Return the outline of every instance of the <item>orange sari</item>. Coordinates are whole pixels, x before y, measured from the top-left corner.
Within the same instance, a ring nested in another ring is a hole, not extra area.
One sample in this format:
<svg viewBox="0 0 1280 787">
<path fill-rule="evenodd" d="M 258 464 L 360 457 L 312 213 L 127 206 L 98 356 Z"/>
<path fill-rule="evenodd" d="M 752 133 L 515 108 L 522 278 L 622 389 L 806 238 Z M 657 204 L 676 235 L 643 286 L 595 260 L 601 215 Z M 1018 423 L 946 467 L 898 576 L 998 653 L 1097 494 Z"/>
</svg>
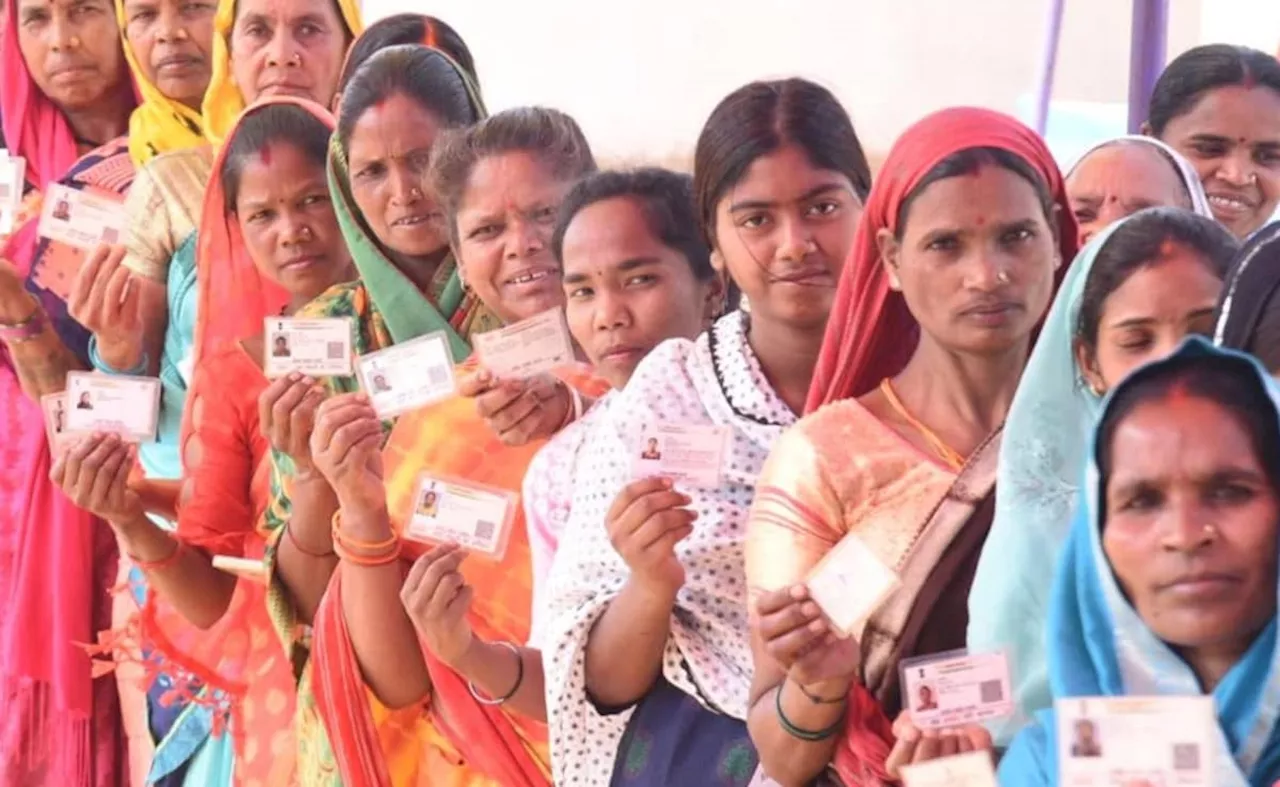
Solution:
<svg viewBox="0 0 1280 787">
<path fill-rule="evenodd" d="M 472 698 L 466 680 L 423 649 L 432 684 L 432 695 L 423 707 L 413 709 L 412 734 L 420 741 L 421 757 L 390 764 L 379 741 L 385 740 L 388 725 L 406 723 L 400 714 L 377 725 L 350 641 L 341 605 L 342 565 L 338 567 L 317 615 L 313 650 L 315 694 L 346 787 L 381 787 L 394 784 L 439 787 L 491 784 L 507 787 L 531 787 L 551 784 L 546 725 L 493 706 L 484 706 Z M 472 401 L 458 397 L 401 417 L 384 448 L 387 496 L 394 529 L 399 533 L 411 514 L 417 479 L 425 471 L 520 493 L 525 471 L 543 442 L 513 448 L 503 445 L 479 416 Z M 461 568 L 466 581 L 477 590 L 469 616 L 475 635 L 487 641 L 525 642 L 529 634 L 532 593 L 532 568 L 522 506 L 519 507 L 503 561 L 469 560 Z M 585 376 L 569 381 L 586 394 L 602 392 L 600 383 Z M 428 547 L 407 540 L 404 545 L 409 560 L 418 558 Z"/>
</svg>

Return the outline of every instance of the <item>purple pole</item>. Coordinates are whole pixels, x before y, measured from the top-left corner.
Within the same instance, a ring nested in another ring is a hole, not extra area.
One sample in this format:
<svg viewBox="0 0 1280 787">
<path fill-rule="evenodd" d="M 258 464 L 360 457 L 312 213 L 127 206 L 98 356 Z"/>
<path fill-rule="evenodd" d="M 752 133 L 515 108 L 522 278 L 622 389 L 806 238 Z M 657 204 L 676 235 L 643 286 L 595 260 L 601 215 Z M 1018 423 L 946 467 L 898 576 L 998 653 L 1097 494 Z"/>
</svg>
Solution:
<svg viewBox="0 0 1280 787">
<path fill-rule="evenodd" d="M 1064 8 L 1064 0 L 1050 0 L 1049 10 L 1046 22 L 1041 61 L 1038 77 L 1035 110 L 1035 129 L 1043 137 L 1046 131 L 1059 46 Z"/>
<path fill-rule="evenodd" d="M 1137 134 L 1147 118 L 1151 93 L 1165 63 L 1167 40 L 1168 14 L 1167 0 L 1133 0 L 1132 28 L 1128 106 L 1128 132 Z"/>
</svg>

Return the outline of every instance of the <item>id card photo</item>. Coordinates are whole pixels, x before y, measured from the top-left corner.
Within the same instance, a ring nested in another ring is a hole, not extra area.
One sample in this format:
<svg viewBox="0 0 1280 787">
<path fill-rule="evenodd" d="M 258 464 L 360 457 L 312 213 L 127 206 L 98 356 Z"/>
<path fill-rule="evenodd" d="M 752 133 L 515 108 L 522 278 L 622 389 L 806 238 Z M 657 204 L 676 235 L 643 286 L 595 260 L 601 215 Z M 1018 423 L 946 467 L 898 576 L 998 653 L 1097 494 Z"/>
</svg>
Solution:
<svg viewBox="0 0 1280 787">
<path fill-rule="evenodd" d="M 39 235 L 84 251 L 91 251 L 100 244 L 116 244 L 122 241 L 126 218 L 121 197 L 72 188 L 59 184 L 53 184 L 45 196 L 38 228 Z"/>
<path fill-rule="evenodd" d="M 360 357 L 358 363 L 361 385 L 379 418 L 386 419 L 433 404 L 454 395 L 456 388 L 452 356 L 444 333 L 438 332 L 424 336 Z"/>
<path fill-rule="evenodd" d="M 574 364 L 575 358 L 572 339 L 562 310 L 557 308 L 500 329 L 474 336 L 473 340 L 479 360 L 484 368 L 500 379 L 524 379 Z"/>
<path fill-rule="evenodd" d="M 402 536 L 407 539 L 432 544 L 453 543 L 497 561 L 502 559 L 519 504 L 519 495 L 509 491 L 428 474 L 420 476 L 414 499 L 414 507 L 408 518 Z"/>
<path fill-rule="evenodd" d="M 267 377 L 273 379 L 296 372 L 313 377 L 348 376 L 352 374 L 352 341 L 353 321 L 349 318 L 331 318 L 299 319 L 277 317 L 265 319 L 264 372 Z"/>
<path fill-rule="evenodd" d="M 155 440 L 161 389 L 159 380 L 154 378 L 110 375 L 95 373 L 71 372 L 67 374 L 66 403 L 66 432 L 78 435 L 97 432 L 115 434 L 128 442 L 141 442 Z"/>
<path fill-rule="evenodd" d="M 645 428 L 633 450 L 632 473 L 633 478 L 662 477 L 669 478 L 676 483 L 698 488 L 715 488 L 721 485 L 723 478 L 723 464 L 732 436 L 728 427 L 696 425 L 656 424 Z"/>
<path fill-rule="evenodd" d="M 1213 696 L 1189 696 L 1065 698 L 1055 701 L 1061 784 L 1076 787 L 1110 787 L 1114 785 L 1147 784 L 1175 787 L 1215 787 L 1212 765 L 1218 732 Z"/>
<path fill-rule="evenodd" d="M 1004 651 L 971 654 L 962 650 L 906 660 L 900 666 L 904 703 L 910 710 L 912 720 L 917 727 L 927 730 L 951 728 L 978 723 L 1011 715 L 1014 710 L 1008 657 Z"/>
</svg>

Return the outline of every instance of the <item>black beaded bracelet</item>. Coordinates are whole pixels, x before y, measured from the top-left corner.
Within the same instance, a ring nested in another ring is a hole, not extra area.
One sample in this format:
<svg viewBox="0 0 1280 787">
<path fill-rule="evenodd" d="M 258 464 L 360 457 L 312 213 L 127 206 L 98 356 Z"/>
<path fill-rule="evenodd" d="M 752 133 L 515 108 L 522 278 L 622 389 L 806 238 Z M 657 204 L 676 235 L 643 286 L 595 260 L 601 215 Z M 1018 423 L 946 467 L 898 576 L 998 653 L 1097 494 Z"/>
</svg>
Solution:
<svg viewBox="0 0 1280 787">
<path fill-rule="evenodd" d="M 779 722 L 786 733 L 794 738 L 808 742 L 819 742 L 827 740 L 839 733 L 843 727 L 846 715 L 843 711 L 838 719 L 831 726 L 819 731 L 811 731 L 800 728 L 795 725 L 786 717 L 782 704 L 782 693 L 785 682 L 777 688 L 775 702 L 776 712 Z"/>
<path fill-rule="evenodd" d="M 811 693 L 803 684 L 788 677 L 788 678 L 809 701 L 814 704 L 820 704 L 831 705 L 843 703 L 847 700 L 847 694 L 842 694 L 834 698 L 824 698 Z"/>
</svg>

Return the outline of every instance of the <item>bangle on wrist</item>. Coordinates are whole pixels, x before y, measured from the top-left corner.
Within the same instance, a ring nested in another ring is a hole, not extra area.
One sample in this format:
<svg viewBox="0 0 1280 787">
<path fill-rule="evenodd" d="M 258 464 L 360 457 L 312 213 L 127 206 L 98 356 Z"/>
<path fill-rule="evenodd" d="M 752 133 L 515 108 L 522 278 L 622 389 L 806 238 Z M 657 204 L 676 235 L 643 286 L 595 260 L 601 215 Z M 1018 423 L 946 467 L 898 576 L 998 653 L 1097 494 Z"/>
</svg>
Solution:
<svg viewBox="0 0 1280 787">
<path fill-rule="evenodd" d="M 165 558 L 150 561 L 142 559 L 130 553 L 126 553 L 130 560 L 143 572 L 151 572 L 164 569 L 176 564 L 185 551 L 185 543 L 174 537 L 175 545 L 171 553 Z"/>
<path fill-rule="evenodd" d="M 23 343 L 36 338 L 42 334 L 45 328 L 45 315 L 36 298 L 28 293 L 27 297 L 32 306 L 32 312 L 24 319 L 16 323 L 0 323 L 0 340 L 9 343 Z"/>
<path fill-rule="evenodd" d="M 473 682 L 468 681 L 468 688 L 473 698 L 479 703 L 486 706 L 499 706 L 504 704 L 516 694 L 523 683 L 525 670 L 522 655 L 519 648 L 511 642 L 503 641 L 494 644 L 505 647 L 515 655 L 517 662 L 517 674 L 514 686 L 504 696 L 497 698 L 486 698 L 479 693 Z"/>
<path fill-rule="evenodd" d="M 303 544 L 292 531 L 292 517 L 285 524 L 284 536 L 294 545 L 295 549 L 304 555 L 315 558 L 327 558 L 335 555 L 335 551 L 331 543 L 329 547 L 324 551 L 316 550 Z"/>
<path fill-rule="evenodd" d="M 334 553 L 342 560 L 360 566 L 373 567 L 391 564 L 399 559 L 401 552 L 401 541 L 398 535 L 394 533 L 386 540 L 377 542 L 364 541 L 344 534 L 341 525 L 341 511 L 335 513 L 332 522 L 332 536 Z"/>
<path fill-rule="evenodd" d="M 845 702 L 847 698 L 847 693 L 842 694 L 834 698 L 824 698 L 812 693 L 801 683 L 788 676 L 787 680 L 793 683 L 806 698 L 813 704 L 823 704 L 830 705 L 839 704 Z"/>
<path fill-rule="evenodd" d="M 99 343 L 96 333 L 89 338 L 89 359 L 94 367 L 107 374 L 115 376 L 142 376 L 146 374 L 149 364 L 149 359 L 145 351 L 141 355 L 139 362 L 128 369 L 118 369 L 107 362 L 102 356 L 99 350 Z"/>
<path fill-rule="evenodd" d="M 813 743 L 825 741 L 833 737 L 842 730 L 845 720 L 845 711 L 843 711 L 833 724 L 826 728 L 816 731 L 806 730 L 795 725 L 785 715 L 782 702 L 782 694 L 785 682 L 777 688 L 775 694 L 776 698 L 775 703 L 776 714 L 780 725 L 787 734 L 796 739 Z"/>
</svg>

